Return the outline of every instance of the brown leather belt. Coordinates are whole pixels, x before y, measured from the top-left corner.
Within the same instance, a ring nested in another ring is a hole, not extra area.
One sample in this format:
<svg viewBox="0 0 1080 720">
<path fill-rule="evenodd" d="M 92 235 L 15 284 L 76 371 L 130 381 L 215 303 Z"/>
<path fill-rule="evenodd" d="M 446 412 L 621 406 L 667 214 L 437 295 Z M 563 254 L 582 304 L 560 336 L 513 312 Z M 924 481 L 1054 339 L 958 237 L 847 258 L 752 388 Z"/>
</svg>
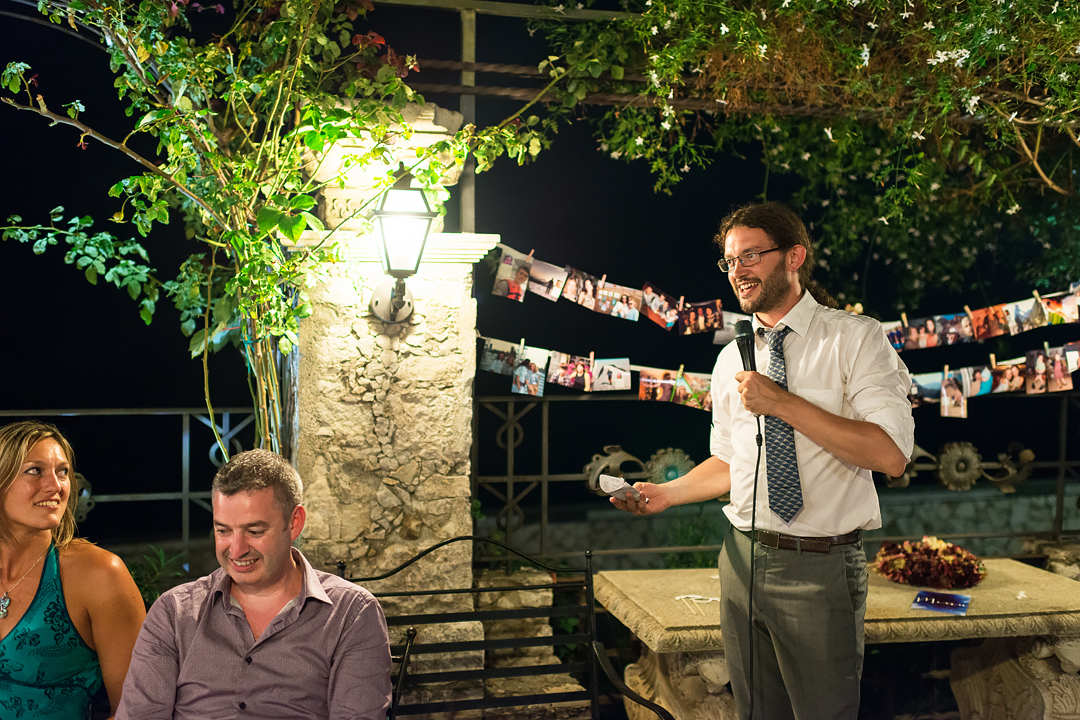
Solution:
<svg viewBox="0 0 1080 720">
<path fill-rule="evenodd" d="M 758 529 L 756 533 L 756 539 L 758 543 L 769 548 L 824 553 L 829 553 L 833 546 L 853 544 L 861 540 L 861 530 L 856 530 L 843 535 L 822 537 L 805 537 L 793 536 L 766 530 Z M 750 533 L 746 531 L 738 531 L 749 537 Z"/>
</svg>

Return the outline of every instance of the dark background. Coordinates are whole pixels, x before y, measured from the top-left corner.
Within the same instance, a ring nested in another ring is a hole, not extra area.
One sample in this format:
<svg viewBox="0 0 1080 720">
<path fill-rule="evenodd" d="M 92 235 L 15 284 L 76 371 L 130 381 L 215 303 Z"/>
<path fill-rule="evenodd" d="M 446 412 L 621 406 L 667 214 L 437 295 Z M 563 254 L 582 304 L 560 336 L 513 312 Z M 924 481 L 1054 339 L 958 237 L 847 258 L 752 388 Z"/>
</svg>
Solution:
<svg viewBox="0 0 1080 720">
<path fill-rule="evenodd" d="M 719 218 L 735 205 L 756 199 L 764 177 L 754 149 L 717 159 L 709 170 L 692 173 L 670 196 L 654 194 L 646 163 L 617 161 L 598 151 L 584 116 L 561 129 L 552 148 L 524 168 L 504 159 L 477 178 L 476 231 L 501 234 L 503 243 L 552 263 L 573 265 L 618 284 L 640 287 L 646 280 L 691 302 L 721 298 L 725 307 L 735 308 L 734 295 L 714 263 L 720 254 L 711 241 Z M 62 264 L 63 248 L 53 247 L 42 258 L 12 241 L 0 243 L 0 371 L 0 410 L 38 411 L 59 409 L 202 407 L 202 375 L 199 361 L 190 359 L 173 309 L 163 299 L 151 326 L 145 326 L 127 295 L 107 285 L 90 286 L 76 269 Z M 48 126 L 39 116 L 0 105 L 0 144 L 4 160 L 0 192 L 0 219 L 17 212 L 28 222 L 45 221 L 50 208 L 62 204 L 70 213 L 91 214 L 116 232 L 131 233 L 130 226 L 112 226 L 107 219 L 118 207 L 105 193 L 114 181 L 139 170 L 129 159 L 92 141 L 81 151 L 72 128 Z M 480 334 L 577 354 L 630 358 L 634 364 L 709 372 L 717 352 L 710 335 L 676 336 L 647 321 L 634 323 L 593 313 L 564 300 L 554 304 L 530 293 L 521 305 L 490 295 L 490 267 L 479 262 L 475 276 Z M 559 403 L 552 412 L 552 472 L 576 472 L 604 444 L 620 444 L 643 459 L 660 447 L 682 447 L 697 461 L 707 454 L 708 415 L 688 408 L 635 403 Z M 51 108 L 78 97 L 88 106 L 82 118 L 111 137 L 122 137 L 131 125 L 115 95 L 104 52 L 49 28 L 0 16 L 1 62 L 19 59 L 30 63 Z M 179 420 L 163 417 L 134 423 L 117 418 L 59 419 L 97 493 L 177 489 Z M 979 398 L 970 403 L 970 420 L 940 420 L 934 407 L 916 409 L 917 442 L 933 452 L 946 440 L 970 439 L 990 458 L 1017 438 L 1047 460 L 1056 453 L 1058 404 L 1050 399 Z M 427 82 L 456 82 L 455 73 L 423 70 L 423 60 L 460 58 L 460 27 L 457 13 L 380 6 L 368 19 L 395 49 L 421 57 L 421 73 L 410 77 Z M 1004 359 L 1049 342 L 1053 347 L 1080 336 L 1073 325 L 980 344 L 904 353 L 913 373 L 985 363 L 989 351 Z M 530 38 L 522 21 L 481 15 L 478 19 L 478 60 L 532 65 L 547 54 L 539 35 Z M 105 539 L 130 533 L 169 534 L 178 517 L 174 503 L 136 511 L 123 504 L 99 505 L 83 526 L 86 533 Z M 243 406 L 250 402 L 241 358 L 230 349 L 211 359 L 211 394 L 216 407 Z M 167 277 L 193 248 L 177 219 L 168 227 L 156 226 L 146 243 L 154 265 Z M 908 316 L 955 312 L 979 300 L 937 293 Z M 479 125 L 493 124 L 517 110 L 519 102 L 480 97 L 477 101 Z M 517 472 L 539 472 L 538 433 L 532 432 L 518 457 Z M 480 372 L 476 380 L 476 394 L 508 394 L 510 378 Z M 480 473 L 501 474 L 505 457 L 486 436 Z M 212 468 L 202 455 L 193 470 L 194 487 L 206 488 Z M 452 188 L 445 230 L 458 231 L 458 212 Z M 785 199 L 785 178 L 770 178 L 770 199 Z M 577 486 L 566 490 L 565 502 L 593 502 Z M 1026 291 L 1003 287 L 996 303 L 1022 298 Z M 457 109 L 457 97 L 432 95 L 427 99 Z M 198 428 L 194 448 L 210 446 L 210 434 Z M 890 308 L 883 320 L 897 319 L 901 308 Z M 565 389 L 549 386 L 549 395 L 569 395 Z M 491 431 L 490 421 L 483 420 L 481 435 Z"/>
</svg>

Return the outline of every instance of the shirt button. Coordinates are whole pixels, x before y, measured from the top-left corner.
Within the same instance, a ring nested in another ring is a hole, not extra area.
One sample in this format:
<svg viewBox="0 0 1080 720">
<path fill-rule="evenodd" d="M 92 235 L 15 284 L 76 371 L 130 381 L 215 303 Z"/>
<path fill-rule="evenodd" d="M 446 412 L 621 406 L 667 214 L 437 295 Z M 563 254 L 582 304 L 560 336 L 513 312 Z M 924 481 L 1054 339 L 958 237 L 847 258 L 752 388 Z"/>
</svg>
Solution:
<svg viewBox="0 0 1080 720">
<path fill-rule="evenodd" d="M 253 661 L 251 656 L 247 656 L 246 658 L 245 656 L 245 661 L 247 664 L 251 664 L 252 662 Z"/>
<path fill-rule="evenodd" d="M 245 710 L 246 708 L 246 703 L 242 701 L 238 704 L 240 710 Z"/>
</svg>

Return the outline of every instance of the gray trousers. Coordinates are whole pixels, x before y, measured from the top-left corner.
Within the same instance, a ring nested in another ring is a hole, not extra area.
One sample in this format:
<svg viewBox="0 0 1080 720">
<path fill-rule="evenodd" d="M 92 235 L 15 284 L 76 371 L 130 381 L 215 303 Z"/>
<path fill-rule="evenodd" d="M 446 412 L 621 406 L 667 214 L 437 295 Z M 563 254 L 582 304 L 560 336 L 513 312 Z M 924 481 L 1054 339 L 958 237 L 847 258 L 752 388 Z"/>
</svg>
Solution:
<svg viewBox="0 0 1080 720">
<path fill-rule="evenodd" d="M 858 716 L 864 647 L 864 619 L 867 590 L 866 558 L 861 542 L 832 548 L 830 554 L 768 548 L 756 543 L 754 602 L 754 676 L 750 679 L 748 611 L 751 542 L 749 536 L 731 527 L 726 535 L 718 561 L 721 586 L 724 648 L 731 678 L 731 685 L 740 720 L 855 720 Z"/>
</svg>

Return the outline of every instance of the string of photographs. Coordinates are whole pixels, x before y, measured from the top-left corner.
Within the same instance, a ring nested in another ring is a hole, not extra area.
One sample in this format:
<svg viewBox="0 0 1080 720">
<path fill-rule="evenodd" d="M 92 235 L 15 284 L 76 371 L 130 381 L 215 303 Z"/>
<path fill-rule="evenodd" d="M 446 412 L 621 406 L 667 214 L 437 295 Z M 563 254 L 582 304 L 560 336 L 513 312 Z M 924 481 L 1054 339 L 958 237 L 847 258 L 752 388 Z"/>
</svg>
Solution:
<svg viewBox="0 0 1080 720">
<path fill-rule="evenodd" d="M 478 365 L 481 370 L 511 377 L 511 392 L 538 397 L 544 395 L 545 384 L 554 384 L 583 392 L 626 391 L 632 388 L 631 372 L 639 373 L 638 397 L 643 400 L 674 403 L 706 411 L 711 410 L 710 373 L 686 372 L 682 366 L 677 369 L 663 369 L 632 365 L 629 358 L 595 358 L 594 353 L 584 356 L 525 345 L 523 339 L 517 343 L 481 336 L 482 345 Z"/>
<path fill-rule="evenodd" d="M 671 402 L 706 411 L 711 409 L 711 373 L 686 372 L 684 368 L 670 369 L 633 365 L 628 358 L 598 358 L 525 345 L 524 339 L 517 343 L 481 336 L 482 346 L 478 363 L 479 369 L 511 377 L 511 393 L 541 397 L 548 382 L 583 392 L 626 391 L 632 388 L 631 372 L 639 373 L 638 398 L 646 401 Z M 942 371 L 913 374 L 909 397 L 914 408 L 926 404 L 939 404 L 941 417 L 968 418 L 968 398 L 998 393 L 1023 391 L 1029 395 L 1073 390 L 1072 373 L 1080 369 L 1080 340 L 1052 349 L 1047 344 L 1020 357 L 1000 362 L 991 354 L 989 364 L 953 369 L 946 365 Z"/>
<path fill-rule="evenodd" d="M 526 254 L 503 244 L 498 244 L 501 253 L 491 294 L 522 303 L 528 292 L 553 302 L 563 298 L 598 313 L 636 322 L 643 317 L 668 331 L 674 328 L 679 335 L 728 331 L 733 335 L 734 319 L 729 324 L 724 316 L 720 299 L 691 303 L 663 292 L 653 282 L 647 282 L 639 289 L 608 282 L 606 274 L 597 276 L 569 266 L 563 267 L 534 258 L 532 252 Z"/>
<path fill-rule="evenodd" d="M 883 330 L 897 352 L 986 340 L 1003 335 L 1015 335 L 1046 326 L 1080 322 L 1080 282 L 1073 282 L 1068 291 L 1042 296 L 1035 290 L 1032 298 L 973 310 L 965 305 L 962 312 L 916 318 L 910 321 L 902 312 L 900 320 L 882 323 Z"/>
</svg>

